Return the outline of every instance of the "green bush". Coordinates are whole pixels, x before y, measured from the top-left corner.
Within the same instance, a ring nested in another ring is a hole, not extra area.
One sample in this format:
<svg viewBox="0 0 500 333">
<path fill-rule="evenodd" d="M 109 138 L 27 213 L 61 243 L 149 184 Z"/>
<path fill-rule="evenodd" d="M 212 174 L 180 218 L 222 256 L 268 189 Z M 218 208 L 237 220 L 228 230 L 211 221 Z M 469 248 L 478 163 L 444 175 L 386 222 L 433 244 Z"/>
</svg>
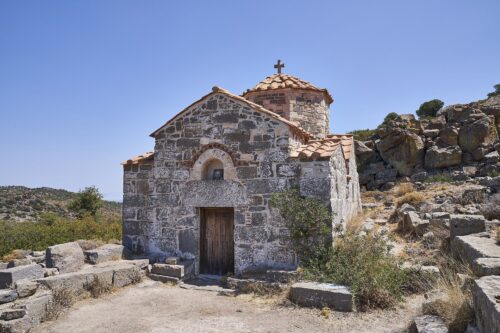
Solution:
<svg viewBox="0 0 500 333">
<path fill-rule="evenodd" d="M 354 130 L 347 133 L 353 135 L 355 140 L 361 141 L 365 141 L 370 140 L 373 135 L 375 134 L 376 130 L 372 129 L 365 129 L 361 130 Z"/>
<path fill-rule="evenodd" d="M 355 297 L 356 305 L 359 310 L 364 311 L 369 308 L 386 308 L 391 307 L 401 300 L 407 285 L 408 277 L 408 272 L 401 269 L 399 261 L 389 253 L 389 248 L 385 240 L 380 235 L 371 233 L 363 234 L 348 231 L 338 237 L 326 256 L 321 252 L 318 260 L 311 260 L 304 265 L 304 276 L 309 279 L 325 282 L 346 285 L 350 287 Z"/>
<path fill-rule="evenodd" d="M 383 123 L 378 127 L 385 125 L 390 121 L 397 119 L 400 116 L 396 113 L 394 112 L 390 112 L 392 113 L 387 114 L 383 121 Z"/>
<path fill-rule="evenodd" d="M 392 306 L 401 299 L 408 286 L 409 272 L 401 269 L 399 261 L 391 255 L 385 239 L 379 234 L 367 233 L 361 234 L 348 230 L 338 235 L 333 244 L 330 236 L 332 215 L 322 203 L 316 199 L 300 197 L 298 190 L 289 190 L 273 195 L 271 201 L 272 206 L 278 208 L 290 231 L 292 244 L 295 250 L 299 254 L 304 278 L 311 280 L 346 285 L 350 287 L 355 297 L 356 303 L 359 310 L 365 310 L 369 308 L 386 308 Z"/>
<path fill-rule="evenodd" d="M 429 101 L 422 103 L 416 113 L 419 117 L 420 118 L 435 117 L 438 111 L 443 107 L 444 103 L 444 102 L 438 99 L 434 99 Z"/>
<path fill-rule="evenodd" d="M 62 218 L 51 215 L 46 215 L 40 222 L 24 222 L 0 221 L 0 257 L 10 253 L 13 249 L 43 250 L 52 245 L 73 241 L 80 239 L 99 239 L 104 241 L 108 241 L 114 239 L 121 239 L 122 227 L 119 218 L 110 218 L 103 220 L 97 219 L 91 216 L 86 216 L 80 219 L 71 220 L 73 219 Z"/>
<path fill-rule="evenodd" d="M 451 175 L 442 173 L 444 174 L 439 174 L 433 175 L 429 177 L 424 180 L 425 183 L 441 183 L 439 182 L 445 183 L 449 183 L 453 181 L 453 179 Z"/>
</svg>

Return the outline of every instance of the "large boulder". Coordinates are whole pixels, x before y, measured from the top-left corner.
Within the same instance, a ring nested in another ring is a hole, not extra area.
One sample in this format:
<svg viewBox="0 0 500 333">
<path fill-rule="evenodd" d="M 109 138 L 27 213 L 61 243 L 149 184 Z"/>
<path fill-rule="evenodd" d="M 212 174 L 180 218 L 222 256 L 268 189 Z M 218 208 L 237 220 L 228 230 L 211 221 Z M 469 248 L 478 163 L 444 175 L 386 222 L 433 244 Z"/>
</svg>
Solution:
<svg viewBox="0 0 500 333">
<path fill-rule="evenodd" d="M 365 145 L 365 143 L 356 140 L 355 143 L 355 148 L 356 160 L 359 166 L 366 167 L 370 163 L 375 162 L 380 159 L 376 151 L 372 149 Z"/>
<path fill-rule="evenodd" d="M 12 287 L 17 281 L 24 279 L 30 279 L 28 280 L 36 279 L 44 277 L 44 271 L 40 265 L 36 264 L 30 264 L 32 265 L 27 265 L 0 270 L 0 289 Z"/>
<path fill-rule="evenodd" d="M 65 273 L 74 272 L 80 269 L 84 264 L 84 254 L 82 249 L 77 242 L 71 242 L 52 246 L 47 248 L 46 253 L 46 264 L 48 268 L 57 268 L 60 273 Z"/>
<path fill-rule="evenodd" d="M 438 144 L 444 146 L 453 146 L 458 144 L 458 134 L 459 132 L 457 128 L 453 126 L 448 126 L 446 127 L 440 131 L 437 141 Z"/>
<path fill-rule="evenodd" d="M 377 142 L 377 148 L 383 160 L 393 166 L 401 175 L 409 176 L 414 172 L 415 167 L 423 165 L 424 151 L 424 143 L 420 137 L 410 130 L 396 127 L 388 127 L 380 131 L 381 140 Z"/>
<path fill-rule="evenodd" d="M 460 128 L 458 142 L 463 151 L 468 153 L 472 153 L 483 144 L 489 144 L 493 143 L 496 138 L 496 132 L 493 126 L 494 122 L 491 117 L 485 116 L 469 123 L 465 124 Z"/>
<path fill-rule="evenodd" d="M 427 169 L 444 168 L 459 165 L 461 161 L 462 152 L 459 146 L 452 146 L 444 148 L 440 148 L 436 146 L 432 146 L 432 147 L 428 149 L 425 155 L 425 166 Z"/>
</svg>

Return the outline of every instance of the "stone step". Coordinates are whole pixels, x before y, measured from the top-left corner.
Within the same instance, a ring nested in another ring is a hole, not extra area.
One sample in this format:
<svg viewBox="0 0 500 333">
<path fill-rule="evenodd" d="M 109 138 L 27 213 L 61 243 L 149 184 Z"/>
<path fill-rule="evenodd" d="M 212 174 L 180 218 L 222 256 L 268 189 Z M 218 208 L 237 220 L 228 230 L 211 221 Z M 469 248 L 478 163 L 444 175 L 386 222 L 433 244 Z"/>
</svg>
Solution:
<svg viewBox="0 0 500 333">
<path fill-rule="evenodd" d="M 165 283 L 172 283 L 176 284 L 179 283 L 180 279 L 175 277 L 168 276 L 155 274 L 150 273 L 148 276 L 149 276 L 149 278 L 155 281 L 157 281 Z"/>
<path fill-rule="evenodd" d="M 177 264 L 169 264 L 157 263 L 153 264 L 150 274 L 159 275 L 180 279 L 190 278 L 194 273 L 194 261 L 184 261 Z"/>
</svg>

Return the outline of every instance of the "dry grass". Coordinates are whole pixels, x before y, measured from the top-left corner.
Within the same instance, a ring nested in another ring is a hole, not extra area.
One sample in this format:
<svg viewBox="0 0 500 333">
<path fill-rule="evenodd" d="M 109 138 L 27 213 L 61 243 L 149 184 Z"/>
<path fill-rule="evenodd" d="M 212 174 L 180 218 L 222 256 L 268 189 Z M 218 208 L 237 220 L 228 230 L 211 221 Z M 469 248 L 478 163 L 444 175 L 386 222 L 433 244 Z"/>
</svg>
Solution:
<svg viewBox="0 0 500 333">
<path fill-rule="evenodd" d="M 327 319 L 330 317 L 331 313 L 331 309 L 327 307 L 323 307 L 321 310 L 321 315 Z"/>
<path fill-rule="evenodd" d="M 460 333 L 464 332 L 468 324 L 473 318 L 472 298 L 469 290 L 464 290 L 462 289 L 460 280 L 455 276 L 451 277 L 444 277 L 438 280 L 437 285 L 438 290 L 444 293 L 445 297 L 430 304 L 426 310 L 426 314 L 438 315 L 438 316 L 442 317 L 449 329 L 450 333 L 460 332 Z"/>
<path fill-rule="evenodd" d="M 399 197 L 400 196 L 402 196 L 406 194 L 414 191 L 414 187 L 412 183 L 406 182 L 408 183 L 401 183 L 395 186 L 392 190 L 393 194 Z"/>
<path fill-rule="evenodd" d="M 425 195 L 420 192 L 409 192 L 397 199 L 397 207 L 401 207 L 403 204 L 407 203 L 413 205 L 420 203 L 425 200 Z"/>
<path fill-rule="evenodd" d="M 88 290 L 93 298 L 98 298 L 105 294 L 107 294 L 113 291 L 113 287 L 112 283 L 109 282 L 104 279 L 97 276 L 96 276 L 92 282 L 88 286 Z"/>
<path fill-rule="evenodd" d="M 10 254 L 5 255 L 2 257 L 2 261 L 8 262 L 12 260 L 25 258 L 25 255 L 23 250 L 14 250 L 9 253 Z"/>
<path fill-rule="evenodd" d="M 63 313 L 65 309 L 70 308 L 75 302 L 77 298 L 75 294 L 71 289 L 67 288 L 63 288 L 59 289 L 54 289 L 52 292 L 53 298 L 51 303 L 47 310 L 46 320 L 55 320 Z"/>
<path fill-rule="evenodd" d="M 84 251 L 88 250 L 92 250 L 97 248 L 105 244 L 102 240 L 97 240 L 93 239 L 95 240 L 77 240 L 77 242 Z"/>
</svg>

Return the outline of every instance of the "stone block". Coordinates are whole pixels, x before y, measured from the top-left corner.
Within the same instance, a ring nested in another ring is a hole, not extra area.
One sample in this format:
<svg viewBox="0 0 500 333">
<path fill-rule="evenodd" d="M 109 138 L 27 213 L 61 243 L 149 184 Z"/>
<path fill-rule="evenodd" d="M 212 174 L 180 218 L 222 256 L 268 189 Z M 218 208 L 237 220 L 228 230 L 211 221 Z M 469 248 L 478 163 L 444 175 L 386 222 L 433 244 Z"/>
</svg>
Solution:
<svg viewBox="0 0 500 333">
<path fill-rule="evenodd" d="M 18 308 L 26 310 L 26 317 L 30 319 L 31 323 L 35 326 L 39 324 L 45 320 L 50 309 L 53 300 L 53 296 L 50 292 L 46 291 L 41 292 L 39 290 L 35 295 L 16 301 L 16 308 Z"/>
<path fill-rule="evenodd" d="M 92 264 L 96 264 L 108 261 L 120 260 L 123 256 L 124 246 L 116 244 L 106 244 L 95 249 L 91 250 L 84 251 L 85 259 L 88 263 Z"/>
<path fill-rule="evenodd" d="M 46 253 L 46 263 L 48 268 L 57 268 L 60 273 L 65 273 L 74 272 L 80 269 L 84 264 L 84 255 L 83 251 L 77 242 L 71 242 L 52 246 L 47 248 Z"/>
<path fill-rule="evenodd" d="M 498 303 L 498 297 L 500 294 L 500 276 L 486 276 L 474 281 L 472 288 L 472 293 L 474 306 L 476 317 L 476 323 L 481 332 L 500 332 L 500 303 Z"/>
<path fill-rule="evenodd" d="M 35 281 L 30 280 L 26 279 L 21 279 L 23 280 L 18 280 L 15 284 L 17 293 L 18 293 L 19 298 L 22 298 L 27 297 L 32 295 L 36 292 L 38 287 L 38 283 Z"/>
<path fill-rule="evenodd" d="M 483 232 L 485 231 L 485 220 L 484 216 L 480 215 L 451 215 L 450 220 L 450 234 L 451 240 L 457 236 L 461 236 Z"/>
<path fill-rule="evenodd" d="M 9 287 L 19 280 L 24 279 L 36 279 L 41 278 L 45 275 L 42 267 L 37 264 L 28 265 L 10 268 L 0 271 L 0 289 L 7 288 Z"/>
<path fill-rule="evenodd" d="M 152 269 L 151 273 L 154 274 L 168 276 L 172 277 L 179 278 L 179 279 L 184 277 L 184 266 L 182 265 L 175 265 L 163 264 L 155 263 L 152 268 Z"/>
<path fill-rule="evenodd" d="M 331 284 L 312 282 L 300 282 L 292 285 L 291 287 L 290 294 L 291 300 L 297 304 L 304 306 L 321 308 L 326 306 L 338 311 L 353 311 L 353 296 L 347 287 Z"/>
<path fill-rule="evenodd" d="M 166 283 L 172 283 L 176 284 L 179 283 L 180 279 L 179 278 L 162 275 L 154 274 L 152 274 L 152 273 L 148 275 L 150 279 L 161 282 Z"/>
<path fill-rule="evenodd" d="M 165 261 L 166 264 L 174 265 L 178 265 L 176 264 L 180 263 L 180 258 L 178 257 L 167 257 Z"/>
<path fill-rule="evenodd" d="M 18 295 L 16 291 L 15 290 L 7 289 L 1 289 L 0 292 L 0 304 L 2 304 L 12 302 L 18 298 Z"/>
<path fill-rule="evenodd" d="M 399 222 L 399 228 L 404 231 L 415 233 L 416 235 L 421 236 L 426 232 L 429 225 L 429 220 L 422 220 L 419 216 L 416 211 L 408 211 L 403 213 L 403 218 Z"/>
<path fill-rule="evenodd" d="M 8 321 L 17 319 L 21 318 L 25 316 L 26 312 L 24 309 L 17 309 L 9 308 L 11 309 L 0 310 L 0 320 Z"/>
<path fill-rule="evenodd" d="M 448 329 L 444 322 L 440 317 L 431 315 L 418 316 L 420 317 L 415 318 L 409 329 L 408 333 L 448 333 Z"/>
<path fill-rule="evenodd" d="M 480 258 L 500 258 L 500 246 L 497 245 L 495 239 L 491 238 L 488 233 L 477 234 L 455 237 L 451 242 L 451 250 L 453 255 L 464 260 L 471 265 L 474 260 Z"/>
<path fill-rule="evenodd" d="M 146 269 L 149 264 L 149 259 L 134 259 L 132 260 L 127 260 L 127 262 L 132 264 L 140 268 L 141 269 Z"/>
<path fill-rule="evenodd" d="M 134 265 L 127 264 L 113 267 L 113 286 L 116 287 L 121 288 L 125 286 L 139 282 L 142 276 L 140 268 Z"/>
<path fill-rule="evenodd" d="M 25 316 L 25 317 L 8 321 L 0 320 L 0 332 L 5 333 L 26 333 L 30 331 L 33 326 L 32 322 L 28 316 Z"/>
<path fill-rule="evenodd" d="M 473 261 L 472 266 L 473 272 L 478 276 L 496 275 L 500 275 L 500 258 L 478 258 Z"/>
</svg>

